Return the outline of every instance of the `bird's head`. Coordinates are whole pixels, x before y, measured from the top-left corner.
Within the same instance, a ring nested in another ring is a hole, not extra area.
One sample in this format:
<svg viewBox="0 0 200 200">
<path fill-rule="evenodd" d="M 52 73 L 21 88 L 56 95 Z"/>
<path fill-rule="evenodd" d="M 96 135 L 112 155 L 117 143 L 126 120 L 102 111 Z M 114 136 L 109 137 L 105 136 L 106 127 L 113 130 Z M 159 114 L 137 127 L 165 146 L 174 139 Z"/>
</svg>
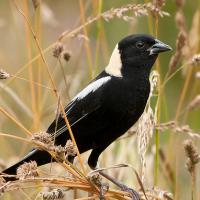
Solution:
<svg viewBox="0 0 200 200">
<path fill-rule="evenodd" d="M 106 72 L 114 76 L 122 77 L 123 75 L 132 71 L 135 69 L 143 69 L 149 71 L 153 65 L 159 53 L 171 50 L 173 49 L 168 45 L 162 42 L 149 35 L 139 34 L 136 35 L 131 35 L 124 38 L 117 44 L 112 54 L 108 65 L 106 68 Z"/>
</svg>

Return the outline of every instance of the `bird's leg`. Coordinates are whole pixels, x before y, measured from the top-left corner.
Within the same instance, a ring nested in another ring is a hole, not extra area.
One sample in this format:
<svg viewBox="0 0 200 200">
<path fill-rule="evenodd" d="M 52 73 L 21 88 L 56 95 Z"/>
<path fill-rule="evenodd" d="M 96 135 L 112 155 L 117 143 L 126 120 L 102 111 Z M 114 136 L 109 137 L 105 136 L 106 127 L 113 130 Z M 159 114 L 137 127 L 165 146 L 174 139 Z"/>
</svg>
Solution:
<svg viewBox="0 0 200 200">
<path fill-rule="evenodd" d="M 72 165 L 76 156 L 69 155 L 67 158 L 68 162 L 69 161 Z"/>
<path fill-rule="evenodd" d="M 98 158 L 101 153 L 106 147 L 107 146 L 103 146 L 93 149 L 90 155 L 88 161 L 88 165 L 89 163 L 90 168 L 94 170 L 97 169 L 97 164 Z M 99 185 L 100 191 L 100 192 L 99 196 L 100 200 L 103 200 L 104 198 L 105 192 L 109 189 L 109 185 L 106 183 L 102 183 L 102 180 L 101 182 L 100 177 L 98 177 L 98 181 L 95 181 L 95 183 L 98 187 Z"/>
<path fill-rule="evenodd" d="M 107 174 L 102 171 L 98 171 L 100 172 L 98 173 L 104 177 L 109 180 L 116 185 L 123 191 L 129 192 L 131 194 L 132 200 L 140 200 L 140 196 L 139 195 L 134 189 L 130 188 L 124 184 L 122 183 L 118 180 Z"/>
<path fill-rule="evenodd" d="M 99 187 L 100 191 L 99 198 L 100 200 L 104 200 L 105 193 L 108 191 L 109 187 L 110 186 L 106 183 L 103 183 L 102 181 L 102 177 L 98 174 L 100 173 L 96 173 L 90 176 L 89 177 L 92 183 L 93 183 Z"/>
</svg>

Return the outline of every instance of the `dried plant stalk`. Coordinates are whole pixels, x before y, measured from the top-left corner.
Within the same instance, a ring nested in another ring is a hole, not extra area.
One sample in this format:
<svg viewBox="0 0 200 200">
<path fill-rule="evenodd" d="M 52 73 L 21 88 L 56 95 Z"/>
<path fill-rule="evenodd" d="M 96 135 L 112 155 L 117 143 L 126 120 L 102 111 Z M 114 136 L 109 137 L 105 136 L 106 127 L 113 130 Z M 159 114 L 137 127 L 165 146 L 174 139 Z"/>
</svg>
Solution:
<svg viewBox="0 0 200 200">
<path fill-rule="evenodd" d="M 186 34 L 184 32 L 180 32 L 178 35 L 176 42 L 176 51 L 175 53 L 170 60 L 169 65 L 169 67 L 168 76 L 172 74 L 175 70 L 177 65 L 181 58 L 182 54 L 183 47 L 185 46 L 186 42 Z"/>
<path fill-rule="evenodd" d="M 197 165 L 200 161 L 200 156 L 197 151 L 197 150 L 192 141 L 193 140 L 186 140 L 184 143 L 184 147 L 187 158 L 188 156 L 186 163 L 187 170 L 189 171 L 192 179 L 192 199 L 194 198 L 195 194 L 196 177 L 196 163 Z"/>
</svg>

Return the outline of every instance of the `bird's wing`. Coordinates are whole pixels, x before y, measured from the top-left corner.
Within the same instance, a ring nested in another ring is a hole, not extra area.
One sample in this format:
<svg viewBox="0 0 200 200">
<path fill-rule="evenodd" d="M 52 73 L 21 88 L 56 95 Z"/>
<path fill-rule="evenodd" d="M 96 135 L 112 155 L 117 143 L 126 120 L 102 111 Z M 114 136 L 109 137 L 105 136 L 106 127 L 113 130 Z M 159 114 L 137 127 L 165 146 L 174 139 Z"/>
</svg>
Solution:
<svg viewBox="0 0 200 200">
<path fill-rule="evenodd" d="M 78 122 L 96 110 L 101 107 L 102 93 L 105 83 L 107 83 L 112 78 L 109 76 L 103 76 L 105 77 L 100 77 L 92 82 L 73 98 L 71 102 L 65 107 L 65 111 L 67 118 L 69 121 L 71 127 Z M 63 133 L 64 132 L 68 129 L 66 125 L 65 121 L 62 115 L 58 115 L 60 116 L 52 122 L 47 131 L 49 133 L 56 137 Z"/>
</svg>

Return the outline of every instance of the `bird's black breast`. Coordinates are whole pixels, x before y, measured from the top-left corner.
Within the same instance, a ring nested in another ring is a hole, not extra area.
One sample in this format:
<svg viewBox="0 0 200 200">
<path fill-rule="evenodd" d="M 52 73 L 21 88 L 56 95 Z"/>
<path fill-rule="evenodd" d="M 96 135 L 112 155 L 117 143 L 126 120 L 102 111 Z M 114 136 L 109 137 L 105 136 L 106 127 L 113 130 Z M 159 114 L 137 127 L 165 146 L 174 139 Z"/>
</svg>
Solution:
<svg viewBox="0 0 200 200">
<path fill-rule="evenodd" d="M 110 139 L 114 140 L 115 139 L 123 134 L 136 122 L 143 112 L 147 102 L 150 90 L 149 80 L 144 77 L 137 77 L 129 79 L 130 78 L 120 78 L 114 77 L 110 82 L 105 89 L 104 94 L 104 100 L 102 105 L 105 113 L 103 121 L 108 121 L 109 123 L 108 127 L 105 132 L 101 132 L 101 137 L 103 136 L 108 140 L 110 134 Z"/>
</svg>

